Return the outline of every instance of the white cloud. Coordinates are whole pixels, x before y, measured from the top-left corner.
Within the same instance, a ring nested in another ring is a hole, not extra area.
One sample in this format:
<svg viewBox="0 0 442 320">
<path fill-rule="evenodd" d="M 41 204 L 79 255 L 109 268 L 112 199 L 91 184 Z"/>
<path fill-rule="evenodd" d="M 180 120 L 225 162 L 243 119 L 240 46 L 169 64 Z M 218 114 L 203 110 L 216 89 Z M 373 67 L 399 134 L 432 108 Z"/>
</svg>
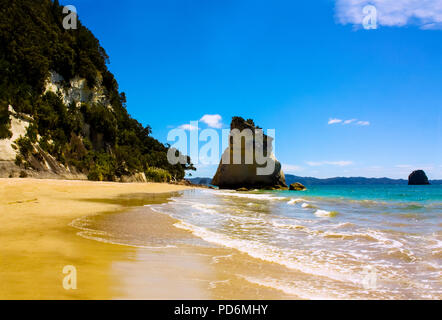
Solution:
<svg viewBox="0 0 442 320">
<path fill-rule="evenodd" d="M 335 119 L 330 119 L 328 122 L 329 125 L 334 124 L 340 123 L 343 121 L 340 119 L 333 118 Z"/>
<path fill-rule="evenodd" d="M 196 127 L 190 124 L 184 124 L 180 126 L 177 128 L 188 131 L 193 131 L 198 130 L 198 127 Z"/>
<path fill-rule="evenodd" d="M 442 0 L 336 0 L 336 15 L 339 23 L 344 24 L 362 25 L 363 20 L 365 16 L 363 12 L 363 8 L 368 5 L 372 5 L 376 8 L 377 14 L 377 24 L 381 26 L 393 26 L 400 27 L 412 24 L 418 26 L 422 29 L 442 29 Z"/>
<path fill-rule="evenodd" d="M 434 169 L 434 165 L 430 164 L 425 165 L 413 165 L 403 164 L 400 164 L 395 166 L 395 167 L 401 169 L 405 169 L 412 170 L 412 169 L 416 170 L 420 169 L 421 170 L 432 170 Z"/>
<path fill-rule="evenodd" d="M 298 172 L 303 170 L 303 168 L 299 166 L 295 165 L 286 164 L 282 164 L 282 168 L 284 172 Z"/>
<path fill-rule="evenodd" d="M 335 118 L 331 118 L 328 122 L 329 125 L 337 124 L 341 123 L 343 125 L 348 125 L 353 124 L 361 126 L 366 126 L 370 125 L 370 122 L 368 121 L 363 121 L 356 119 L 352 119 L 344 120 Z"/>
<path fill-rule="evenodd" d="M 201 122 L 206 123 L 209 127 L 218 129 L 222 127 L 222 118 L 219 114 L 211 115 L 205 114 L 200 120 Z"/>
<path fill-rule="evenodd" d="M 342 166 L 340 167 L 352 165 L 354 163 L 351 161 L 324 161 L 316 162 L 310 161 L 306 163 L 310 166 L 321 166 L 325 165 Z"/>
<path fill-rule="evenodd" d="M 412 166 L 410 165 L 405 165 L 407 164 L 403 165 L 397 165 L 394 167 L 399 168 L 412 168 Z"/>
</svg>

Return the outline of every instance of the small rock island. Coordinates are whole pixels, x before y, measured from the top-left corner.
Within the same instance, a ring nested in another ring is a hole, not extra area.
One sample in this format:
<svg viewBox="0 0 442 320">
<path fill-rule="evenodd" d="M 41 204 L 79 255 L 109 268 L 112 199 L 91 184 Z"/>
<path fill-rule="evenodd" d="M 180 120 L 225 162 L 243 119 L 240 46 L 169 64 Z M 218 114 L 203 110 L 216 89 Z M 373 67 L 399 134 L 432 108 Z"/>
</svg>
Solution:
<svg viewBox="0 0 442 320">
<path fill-rule="evenodd" d="M 423 170 L 416 170 L 411 173 L 408 178 L 408 185 L 430 185 L 429 181 L 427 176 Z"/>
<path fill-rule="evenodd" d="M 289 190 L 294 191 L 305 191 L 307 188 L 302 184 L 298 182 L 291 184 L 289 188 Z"/>
</svg>

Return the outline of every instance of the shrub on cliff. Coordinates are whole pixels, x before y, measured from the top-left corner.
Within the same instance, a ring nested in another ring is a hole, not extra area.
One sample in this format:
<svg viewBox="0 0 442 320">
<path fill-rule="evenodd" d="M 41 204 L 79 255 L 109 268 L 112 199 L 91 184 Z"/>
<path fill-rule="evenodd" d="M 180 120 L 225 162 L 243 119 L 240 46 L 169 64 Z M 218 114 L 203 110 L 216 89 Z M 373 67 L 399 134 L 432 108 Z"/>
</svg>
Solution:
<svg viewBox="0 0 442 320">
<path fill-rule="evenodd" d="M 148 181 L 155 182 L 170 182 L 172 178 L 171 174 L 167 171 L 163 169 L 152 167 L 148 167 L 145 171 L 146 178 Z"/>
</svg>

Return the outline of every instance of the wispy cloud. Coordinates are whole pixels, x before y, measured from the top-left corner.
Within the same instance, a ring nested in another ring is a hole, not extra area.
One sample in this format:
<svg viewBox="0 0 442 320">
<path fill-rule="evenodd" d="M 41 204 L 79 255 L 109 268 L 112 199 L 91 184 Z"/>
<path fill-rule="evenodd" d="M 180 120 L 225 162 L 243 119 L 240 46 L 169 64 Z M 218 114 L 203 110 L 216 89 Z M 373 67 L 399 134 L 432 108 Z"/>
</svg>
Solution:
<svg viewBox="0 0 442 320">
<path fill-rule="evenodd" d="M 344 24 L 362 25 L 364 17 L 363 8 L 368 5 L 373 5 L 377 11 L 377 24 L 381 26 L 398 27 L 409 25 L 416 25 L 423 29 L 442 29 L 442 0 L 336 0 L 336 15 L 339 23 Z"/>
<path fill-rule="evenodd" d="M 284 172 L 298 172 L 303 170 L 303 168 L 301 166 L 288 164 L 282 164 L 282 168 Z"/>
<path fill-rule="evenodd" d="M 360 126 L 369 126 L 371 122 L 367 121 L 363 121 L 356 119 L 352 119 L 344 120 L 336 118 L 330 118 L 328 122 L 329 125 L 340 124 L 344 125 L 348 125 L 352 124 Z"/>
<path fill-rule="evenodd" d="M 205 114 L 200 120 L 201 122 L 206 123 L 209 127 L 214 128 L 218 128 L 216 129 L 222 128 L 222 119 L 221 115 L 217 114 L 213 115 Z"/>
<path fill-rule="evenodd" d="M 349 166 L 353 164 L 353 161 L 322 161 L 318 162 L 312 161 L 307 161 L 309 162 L 305 162 L 310 166 L 318 166 L 329 165 L 345 167 L 343 166 Z"/>
<path fill-rule="evenodd" d="M 180 126 L 177 128 L 188 131 L 193 131 L 198 130 L 198 127 L 194 126 L 190 124 L 184 124 Z"/>
<path fill-rule="evenodd" d="M 395 166 L 397 168 L 408 168 L 406 169 L 411 168 L 413 167 L 410 165 L 404 164 L 400 164 Z"/>
<path fill-rule="evenodd" d="M 328 122 L 329 125 L 334 124 L 342 123 L 343 120 L 334 118 L 332 120 L 331 118 Z"/>
<path fill-rule="evenodd" d="M 418 170 L 418 169 L 425 170 L 432 170 L 434 169 L 434 165 L 432 164 L 420 164 L 416 165 L 402 164 L 398 164 L 400 165 L 395 165 L 396 168 L 402 169 L 413 170 L 411 169 Z"/>
<path fill-rule="evenodd" d="M 369 126 L 370 124 L 370 122 L 368 121 L 359 121 L 355 124 L 362 126 Z"/>
</svg>

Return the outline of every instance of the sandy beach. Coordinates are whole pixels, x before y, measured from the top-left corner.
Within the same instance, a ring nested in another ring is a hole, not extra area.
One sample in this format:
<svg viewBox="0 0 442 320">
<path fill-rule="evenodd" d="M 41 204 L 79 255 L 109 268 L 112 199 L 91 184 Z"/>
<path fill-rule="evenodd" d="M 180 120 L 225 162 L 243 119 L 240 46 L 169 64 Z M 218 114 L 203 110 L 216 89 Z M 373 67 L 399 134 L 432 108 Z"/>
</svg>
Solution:
<svg viewBox="0 0 442 320">
<path fill-rule="evenodd" d="M 132 184 L 102 183 L 79 181 L 16 179 L 0 179 L 0 188 L 0 297 L 4 299 L 46 299 L 50 298 L 99 299 L 108 299 L 117 295 L 119 278 L 111 275 L 112 264 L 117 261 L 125 261 L 132 250 L 123 247 L 107 245 L 87 240 L 77 236 L 77 230 L 69 225 L 75 218 L 98 213 L 119 211 L 132 204 L 91 201 L 87 199 L 112 199 L 125 194 L 138 193 L 158 193 L 185 189 L 186 187 L 163 184 Z M 78 272 L 78 289 L 67 291 L 62 288 L 63 275 L 62 270 L 65 265 L 74 265 Z"/>
<path fill-rule="evenodd" d="M 249 257 L 227 248 L 187 246 L 178 248 L 160 247 L 146 248 L 100 241 L 88 236 L 90 230 L 79 225 L 78 221 L 88 216 L 98 226 L 114 228 L 132 235 L 138 232 L 166 242 L 194 237 L 191 233 L 174 227 L 175 219 L 146 209 L 145 204 L 166 202 L 170 192 L 182 191 L 191 188 L 177 185 L 150 183 L 146 184 L 127 184 L 104 182 L 23 179 L 0 179 L 0 299 L 183 299 L 288 298 L 278 291 L 253 284 L 231 276 L 239 269 L 247 269 L 256 262 Z M 74 266 L 77 271 L 77 290 L 67 290 L 63 288 L 64 266 Z"/>
</svg>

